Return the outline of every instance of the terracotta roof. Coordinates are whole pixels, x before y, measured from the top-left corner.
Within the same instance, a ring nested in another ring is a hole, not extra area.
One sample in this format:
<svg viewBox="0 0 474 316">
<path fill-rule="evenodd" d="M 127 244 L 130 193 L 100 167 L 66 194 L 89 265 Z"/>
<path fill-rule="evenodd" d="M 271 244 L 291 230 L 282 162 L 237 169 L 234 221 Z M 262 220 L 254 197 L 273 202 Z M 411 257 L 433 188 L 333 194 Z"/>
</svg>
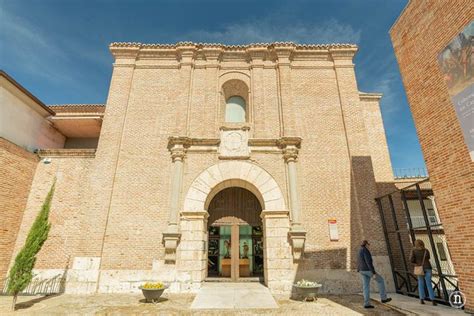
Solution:
<svg viewBox="0 0 474 316">
<path fill-rule="evenodd" d="M 105 104 L 55 104 L 53 105 L 48 105 L 48 107 L 57 113 L 104 113 L 105 111 Z"/>
<path fill-rule="evenodd" d="M 184 42 L 180 42 L 173 44 L 168 44 L 150 43 L 150 44 L 135 42 L 114 42 L 109 45 L 109 47 L 118 47 L 116 48 L 125 47 L 150 48 L 167 48 L 172 49 L 184 46 L 194 46 L 198 49 L 205 48 L 220 48 L 228 50 L 238 50 L 252 48 L 262 48 L 285 47 L 293 47 L 297 49 L 319 49 L 342 48 L 357 48 L 357 45 L 353 44 L 343 43 L 321 44 L 297 44 L 293 42 L 284 42 L 262 43 L 254 43 L 243 45 L 227 45 L 219 43 L 204 43 Z"/>
</svg>

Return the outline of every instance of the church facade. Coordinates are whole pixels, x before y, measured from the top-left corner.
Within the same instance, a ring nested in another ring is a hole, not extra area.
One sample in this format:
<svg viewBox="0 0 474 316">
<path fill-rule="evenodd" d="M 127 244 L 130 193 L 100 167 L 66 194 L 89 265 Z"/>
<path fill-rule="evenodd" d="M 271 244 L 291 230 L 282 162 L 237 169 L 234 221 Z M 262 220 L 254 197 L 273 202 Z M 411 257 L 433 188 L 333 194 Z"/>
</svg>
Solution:
<svg viewBox="0 0 474 316">
<path fill-rule="evenodd" d="M 361 240 L 370 239 L 373 255 L 382 275 L 391 283 L 390 265 L 375 198 L 394 180 L 379 105 L 381 94 L 363 93 L 358 90 L 353 61 L 358 47 L 349 44 L 301 45 L 290 43 L 255 44 L 238 46 L 182 42 L 173 45 L 128 43 L 111 43 L 110 50 L 115 59 L 110 87 L 97 143 L 85 141 L 87 125 L 81 127 L 85 134 L 76 136 L 62 148 L 40 148 L 39 157 L 11 258 L 19 251 L 49 189 L 55 180 L 56 186 L 50 217 L 52 225 L 49 237 L 39 255 L 36 266 L 38 277 L 47 278 L 63 274 L 67 293 L 103 293 L 136 291 L 144 281 L 160 281 L 170 284 L 170 292 L 190 292 L 197 290 L 206 281 L 260 279 L 274 293 L 291 294 L 293 283 L 303 278 L 323 283 L 323 291 L 341 293 L 358 290 L 360 283 L 355 269 L 356 255 Z M 91 114 L 71 108 L 68 113 L 80 124 L 80 118 L 91 120 Z M 54 119 L 60 131 L 68 123 L 64 120 Z M 51 107 L 57 116 L 67 107 Z"/>
</svg>

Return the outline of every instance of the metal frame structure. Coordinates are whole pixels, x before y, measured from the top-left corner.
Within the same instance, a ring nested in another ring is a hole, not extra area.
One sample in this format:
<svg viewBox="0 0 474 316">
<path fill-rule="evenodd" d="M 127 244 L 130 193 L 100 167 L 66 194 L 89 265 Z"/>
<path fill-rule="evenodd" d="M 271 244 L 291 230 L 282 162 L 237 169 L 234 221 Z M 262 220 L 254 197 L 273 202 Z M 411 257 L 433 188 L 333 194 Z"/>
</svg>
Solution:
<svg viewBox="0 0 474 316">
<path fill-rule="evenodd" d="M 442 229 L 442 223 L 431 224 L 429 220 L 425 204 L 422 190 L 420 185 L 430 180 L 427 178 L 404 188 L 379 197 L 375 199 L 379 210 L 384 233 L 395 285 L 397 293 L 412 296 L 418 297 L 418 291 L 417 278 L 414 274 L 407 259 L 407 246 L 411 246 L 403 243 L 403 239 L 407 240 L 407 237 L 412 243 L 415 241 L 417 232 L 421 232 L 428 237 L 435 265 L 433 272 L 433 278 L 432 283 L 435 293 L 435 299 L 442 303 L 449 304 L 449 293 L 459 289 L 456 275 L 448 274 L 444 273 L 441 266 L 438 252 L 433 235 L 433 229 L 438 231 Z M 424 221 L 425 226 L 414 228 L 407 200 L 407 191 L 415 191 L 417 200 L 420 206 Z M 394 203 L 394 195 L 400 194 L 402 209 L 397 209 Z M 403 228 L 403 224 L 399 223 L 401 215 L 405 217 L 407 228 Z M 389 238 L 395 233 L 396 238 Z M 384 208 L 384 202 L 389 205 Z M 387 212 L 392 216 L 385 216 Z M 398 266 L 402 265 L 402 269 L 396 267 Z M 390 230 L 391 226 L 395 229 Z M 398 249 L 394 246 L 398 245 Z"/>
</svg>

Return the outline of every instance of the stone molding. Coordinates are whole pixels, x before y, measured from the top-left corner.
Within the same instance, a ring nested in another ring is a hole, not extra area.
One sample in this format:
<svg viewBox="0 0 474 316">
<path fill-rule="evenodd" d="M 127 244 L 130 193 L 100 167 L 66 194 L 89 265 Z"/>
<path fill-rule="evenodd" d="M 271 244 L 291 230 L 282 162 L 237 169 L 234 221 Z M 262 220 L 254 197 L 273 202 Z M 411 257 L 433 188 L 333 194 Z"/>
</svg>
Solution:
<svg viewBox="0 0 474 316">
<path fill-rule="evenodd" d="M 359 97 L 361 101 L 380 101 L 380 100 L 383 96 L 383 94 L 379 93 L 371 93 L 359 92 Z"/>
<path fill-rule="evenodd" d="M 294 260 L 296 261 L 300 260 L 304 252 L 304 249 L 306 237 L 306 231 L 303 229 L 295 229 L 293 226 L 288 235 L 291 242 L 293 257 Z"/>
<path fill-rule="evenodd" d="M 37 153 L 40 158 L 75 158 L 79 157 L 90 158 L 95 158 L 96 150 L 97 149 L 66 149 L 62 148 L 60 149 L 40 149 Z"/>
<path fill-rule="evenodd" d="M 165 263 L 172 264 L 176 263 L 176 251 L 181 235 L 180 233 L 163 233 L 163 240 L 165 251 Z"/>
<path fill-rule="evenodd" d="M 201 210 L 203 211 L 183 211 L 179 214 L 181 214 L 181 219 L 184 220 L 197 220 L 206 219 L 209 217 L 209 213 L 205 210 Z"/>
<path fill-rule="evenodd" d="M 189 152 L 218 152 L 221 143 L 221 139 L 215 138 L 194 138 L 179 136 L 169 137 L 168 148 L 172 154 L 172 158 L 173 160 L 173 155 L 172 151 L 175 150 L 177 156 L 182 155 L 182 151 L 184 150 L 185 154 Z M 294 147 L 300 149 L 302 140 L 300 137 L 282 137 L 280 138 L 248 138 L 249 153 L 254 152 L 283 153 L 284 148 L 290 148 Z M 246 124 L 239 124 L 232 126 L 231 124 L 227 124 L 219 129 L 222 131 L 241 130 L 250 132 L 250 127 Z M 230 156 L 223 159 L 248 159 L 245 155 L 243 158 L 240 156 Z"/>
<path fill-rule="evenodd" d="M 208 199 L 212 197 L 213 189 L 222 183 L 227 183 L 231 186 L 241 186 L 249 190 L 257 196 L 262 204 L 262 208 L 268 210 L 287 210 L 282 192 L 279 186 L 270 174 L 261 167 L 253 163 L 245 161 L 222 161 L 201 172 L 195 180 L 191 184 L 186 194 L 184 201 L 184 211 L 201 212 L 205 209 Z"/>
<path fill-rule="evenodd" d="M 288 218 L 289 214 L 289 211 L 287 210 L 262 210 L 260 217 L 263 219 L 268 218 Z"/>
<path fill-rule="evenodd" d="M 172 148 L 176 145 L 181 145 L 186 149 L 190 148 L 192 146 L 218 146 L 220 142 L 220 139 L 214 138 L 193 138 L 182 136 L 172 136 L 168 138 L 168 149 Z"/>
<path fill-rule="evenodd" d="M 293 60 L 307 61 L 308 60 L 336 60 L 347 59 L 351 61 L 357 51 L 357 46 L 353 44 L 318 44 L 302 45 L 288 42 L 263 43 L 244 45 L 230 45 L 184 42 L 179 42 L 175 44 L 158 44 L 126 43 L 113 42 L 108 46 L 115 59 L 140 60 L 165 60 L 171 62 L 178 62 L 181 66 L 186 65 L 193 66 L 197 58 L 212 67 L 219 67 L 220 62 L 225 61 L 243 61 L 251 67 L 262 67 L 265 61 L 270 61 L 276 65 L 290 65 Z M 117 63 L 118 66 L 123 63 Z"/>
</svg>

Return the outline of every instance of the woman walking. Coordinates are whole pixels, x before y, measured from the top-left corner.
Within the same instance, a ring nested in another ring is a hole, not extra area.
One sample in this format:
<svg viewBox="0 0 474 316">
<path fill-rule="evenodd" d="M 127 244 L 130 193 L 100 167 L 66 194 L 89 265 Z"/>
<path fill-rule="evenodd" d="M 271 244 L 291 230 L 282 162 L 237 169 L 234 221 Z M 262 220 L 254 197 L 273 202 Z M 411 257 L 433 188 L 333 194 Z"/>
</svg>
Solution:
<svg viewBox="0 0 474 316">
<path fill-rule="evenodd" d="M 418 289 L 420 301 L 421 304 L 426 304 L 424 303 L 425 295 L 425 283 L 428 290 L 429 297 L 433 305 L 437 305 L 434 299 L 434 293 L 431 280 L 432 276 L 432 267 L 430 263 L 430 252 L 426 249 L 423 241 L 418 239 L 415 242 L 414 247 L 412 251 L 410 260 L 415 266 L 414 273 L 417 277 L 418 281 Z"/>
</svg>

